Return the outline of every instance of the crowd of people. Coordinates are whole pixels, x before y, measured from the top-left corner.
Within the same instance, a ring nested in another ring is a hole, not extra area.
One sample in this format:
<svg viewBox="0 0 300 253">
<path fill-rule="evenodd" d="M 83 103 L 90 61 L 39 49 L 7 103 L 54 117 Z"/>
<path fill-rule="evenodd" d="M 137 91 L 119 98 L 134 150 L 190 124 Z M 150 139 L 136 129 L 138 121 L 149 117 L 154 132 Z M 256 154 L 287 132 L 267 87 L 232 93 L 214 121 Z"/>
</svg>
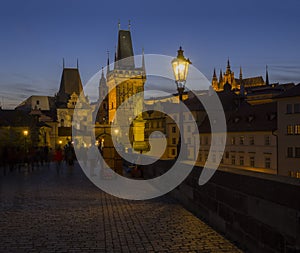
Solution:
<svg viewBox="0 0 300 253">
<path fill-rule="evenodd" d="M 28 147 L 28 149 L 16 146 L 5 146 L 1 149 L 1 153 L 0 166 L 3 170 L 4 175 L 9 171 L 11 172 L 15 170 L 19 171 L 25 167 L 28 171 L 32 171 L 42 166 L 50 167 L 50 162 L 55 162 L 57 168 L 58 170 L 63 162 L 70 167 L 74 166 L 74 162 L 76 159 L 74 148 L 71 142 L 67 142 L 69 143 L 63 147 L 57 146 L 55 150 L 53 150 L 47 146 L 39 147 Z"/>
</svg>

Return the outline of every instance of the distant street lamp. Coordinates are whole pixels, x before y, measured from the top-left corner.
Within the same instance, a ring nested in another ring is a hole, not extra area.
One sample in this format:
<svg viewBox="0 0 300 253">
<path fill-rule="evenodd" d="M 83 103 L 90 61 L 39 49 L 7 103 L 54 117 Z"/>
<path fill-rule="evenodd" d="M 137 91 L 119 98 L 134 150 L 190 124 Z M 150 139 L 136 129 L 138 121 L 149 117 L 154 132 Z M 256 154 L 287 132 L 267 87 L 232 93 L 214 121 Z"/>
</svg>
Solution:
<svg viewBox="0 0 300 253">
<path fill-rule="evenodd" d="M 173 59 L 171 63 L 172 65 L 173 70 L 178 93 L 180 102 L 183 101 L 183 94 L 185 89 L 185 85 L 188 73 L 190 63 L 192 62 L 184 57 L 182 47 L 180 46 L 177 57 Z M 180 130 L 178 143 L 177 146 L 177 158 L 179 154 L 180 153 L 181 141 L 181 133 L 183 136 L 183 124 L 182 113 L 180 109 L 179 114 L 179 130 Z"/>
<path fill-rule="evenodd" d="M 24 130 L 23 132 L 24 138 L 24 143 L 25 155 L 27 152 L 27 142 L 28 132 L 29 134 L 28 130 Z"/>
</svg>

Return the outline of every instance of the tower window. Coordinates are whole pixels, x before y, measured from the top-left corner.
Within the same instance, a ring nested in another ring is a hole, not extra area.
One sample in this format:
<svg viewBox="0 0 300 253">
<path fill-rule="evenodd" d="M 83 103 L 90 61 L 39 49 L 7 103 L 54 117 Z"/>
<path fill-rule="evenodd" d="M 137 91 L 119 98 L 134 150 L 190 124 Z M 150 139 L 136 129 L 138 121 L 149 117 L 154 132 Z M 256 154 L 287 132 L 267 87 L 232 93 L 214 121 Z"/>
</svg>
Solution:
<svg viewBox="0 0 300 253">
<path fill-rule="evenodd" d="M 287 104 L 286 108 L 286 112 L 287 114 L 291 114 L 292 112 L 292 104 Z"/>
</svg>

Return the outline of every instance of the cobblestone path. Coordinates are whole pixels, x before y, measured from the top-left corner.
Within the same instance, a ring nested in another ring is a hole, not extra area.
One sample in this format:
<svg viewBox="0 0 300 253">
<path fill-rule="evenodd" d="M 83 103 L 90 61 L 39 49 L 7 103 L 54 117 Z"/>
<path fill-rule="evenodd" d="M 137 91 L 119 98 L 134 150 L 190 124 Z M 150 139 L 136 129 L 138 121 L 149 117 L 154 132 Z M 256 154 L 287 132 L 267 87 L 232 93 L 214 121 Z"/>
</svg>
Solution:
<svg viewBox="0 0 300 253">
<path fill-rule="evenodd" d="M 49 168 L 44 167 L 29 173 L 24 171 L 18 172 L 11 172 L 4 176 L 0 175 L 0 253 L 11 252 L 199 252 L 203 253 L 218 252 L 240 252 L 236 247 L 173 200 L 166 196 L 148 201 L 132 201 L 119 199 L 103 192 L 96 187 L 85 177 L 80 168 L 76 165 L 72 172 L 65 168 L 62 174 L 57 174 L 53 166 Z"/>
</svg>

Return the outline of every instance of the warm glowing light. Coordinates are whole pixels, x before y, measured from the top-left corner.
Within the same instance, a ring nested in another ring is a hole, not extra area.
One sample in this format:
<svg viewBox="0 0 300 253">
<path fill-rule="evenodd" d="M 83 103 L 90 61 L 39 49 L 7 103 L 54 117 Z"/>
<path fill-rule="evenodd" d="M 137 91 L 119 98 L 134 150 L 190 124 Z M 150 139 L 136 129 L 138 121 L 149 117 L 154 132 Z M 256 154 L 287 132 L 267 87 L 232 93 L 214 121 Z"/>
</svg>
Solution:
<svg viewBox="0 0 300 253">
<path fill-rule="evenodd" d="M 59 144 L 62 144 L 62 140 L 59 140 Z"/>
<path fill-rule="evenodd" d="M 184 57 L 182 48 L 180 46 L 180 50 L 179 48 L 178 53 L 177 58 L 174 58 L 172 61 L 172 66 L 176 83 L 179 84 L 184 84 L 187 78 L 187 77 L 189 66 L 191 63 L 192 62 L 188 59 L 187 59 Z"/>
<path fill-rule="evenodd" d="M 28 130 L 25 130 L 24 129 L 23 134 L 25 137 L 28 136 Z"/>
</svg>

